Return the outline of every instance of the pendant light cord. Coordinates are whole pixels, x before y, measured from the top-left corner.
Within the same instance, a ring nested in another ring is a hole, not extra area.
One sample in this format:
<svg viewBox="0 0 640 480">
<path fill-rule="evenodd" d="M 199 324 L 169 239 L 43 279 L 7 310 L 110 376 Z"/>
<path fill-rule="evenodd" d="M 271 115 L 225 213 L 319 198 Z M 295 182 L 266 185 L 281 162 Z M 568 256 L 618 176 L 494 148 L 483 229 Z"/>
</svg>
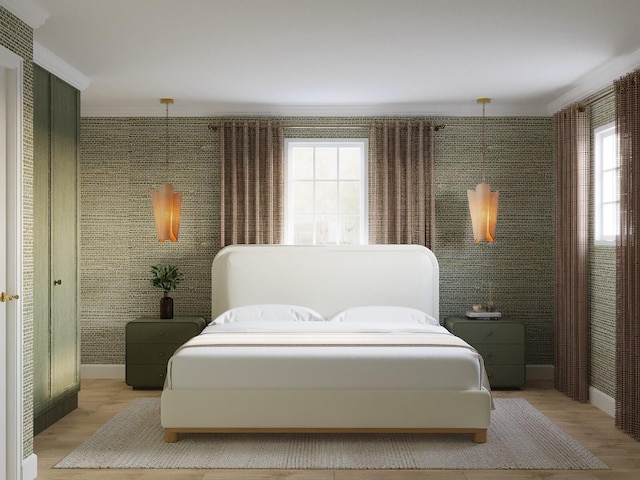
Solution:
<svg viewBox="0 0 640 480">
<path fill-rule="evenodd" d="M 169 142 L 169 102 L 165 102 L 166 111 L 165 134 L 166 149 L 165 170 L 165 177 L 168 182 L 168 169 L 170 153 L 169 150 L 170 149 Z"/>
<path fill-rule="evenodd" d="M 165 105 L 165 137 L 166 146 L 165 170 L 165 178 L 168 183 L 168 171 L 170 156 L 169 128 L 169 104 L 172 104 L 174 100 L 171 98 L 161 98 L 160 102 Z"/>
<path fill-rule="evenodd" d="M 483 106 L 482 129 L 482 183 L 485 183 L 485 165 L 486 149 L 485 126 L 485 107 L 486 103 L 484 102 L 483 101 Z"/>
</svg>

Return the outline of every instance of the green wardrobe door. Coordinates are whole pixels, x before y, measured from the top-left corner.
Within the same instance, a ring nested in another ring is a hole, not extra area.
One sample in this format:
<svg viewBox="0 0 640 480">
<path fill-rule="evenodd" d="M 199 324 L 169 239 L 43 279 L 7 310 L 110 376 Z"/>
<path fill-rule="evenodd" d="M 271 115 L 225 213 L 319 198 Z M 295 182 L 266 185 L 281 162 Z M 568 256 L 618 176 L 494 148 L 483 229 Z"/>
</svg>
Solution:
<svg viewBox="0 0 640 480">
<path fill-rule="evenodd" d="M 34 65 L 34 432 L 38 433 L 76 407 L 79 387 L 79 329 L 78 306 L 78 169 L 79 119 L 79 91 L 39 67 Z"/>
<path fill-rule="evenodd" d="M 77 198 L 78 166 L 78 126 L 79 94 L 77 90 L 59 79 L 52 77 L 51 152 L 52 156 L 51 175 L 51 278 L 53 279 L 51 289 L 51 349 L 54 354 L 51 359 L 52 393 L 56 395 L 70 389 L 76 388 L 79 380 L 79 334 L 77 316 L 77 253 L 78 249 L 77 220 L 78 205 Z"/>
<path fill-rule="evenodd" d="M 50 189 L 50 74 L 37 66 L 34 66 L 34 208 L 34 290 L 33 295 L 34 315 L 34 405 L 36 414 L 43 409 L 51 395 L 50 370 L 50 280 L 49 263 L 50 241 L 50 209 L 49 205 Z"/>
</svg>

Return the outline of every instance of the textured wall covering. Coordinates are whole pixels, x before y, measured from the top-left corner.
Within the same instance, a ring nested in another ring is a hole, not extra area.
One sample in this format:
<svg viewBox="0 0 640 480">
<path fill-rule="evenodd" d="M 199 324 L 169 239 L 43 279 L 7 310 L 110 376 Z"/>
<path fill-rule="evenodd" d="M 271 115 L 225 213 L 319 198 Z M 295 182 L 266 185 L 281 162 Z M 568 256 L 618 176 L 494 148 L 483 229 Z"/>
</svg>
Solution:
<svg viewBox="0 0 640 480">
<path fill-rule="evenodd" d="M 170 121 L 170 138 L 173 155 L 165 176 L 165 120 L 156 118 L 92 119 L 84 118 L 81 127 L 81 331 L 82 363 L 124 364 L 124 327 L 128 321 L 138 316 L 159 314 L 159 302 L 163 291 L 150 286 L 150 266 L 159 263 L 177 264 L 184 273 L 186 279 L 172 294 L 175 304 L 175 315 L 201 315 L 210 318 L 210 266 L 219 243 L 218 224 L 218 168 L 213 155 L 214 134 L 208 130 L 205 119 L 182 118 Z M 172 180 L 175 190 L 183 192 L 182 218 L 178 243 L 157 241 L 149 191 L 168 179 Z"/>
<path fill-rule="evenodd" d="M 481 179 L 481 157 L 480 146 L 481 118 L 443 118 L 436 120 L 447 127 L 436 134 L 436 241 L 434 249 L 441 266 L 441 318 L 458 313 L 475 303 L 486 303 L 489 281 L 493 283 L 495 305 L 503 314 L 523 320 L 526 330 L 526 363 L 531 364 L 553 364 L 554 246 L 553 224 L 554 188 L 551 118 L 488 118 L 486 128 L 487 153 L 486 160 L 486 180 L 493 190 L 500 190 L 497 234 L 494 244 L 474 244 L 466 194 L 466 189 L 473 189 Z"/>
<path fill-rule="evenodd" d="M 177 190 L 184 192 L 182 222 L 178 244 L 156 242 L 149 190 L 164 181 L 164 120 L 160 118 L 83 118 L 81 124 L 81 311 L 82 364 L 124 364 L 124 330 L 126 322 L 140 315 L 157 314 L 160 292 L 149 285 L 149 265 L 160 262 L 172 262 L 184 269 L 186 280 L 174 293 L 176 315 L 203 315 L 210 319 L 210 264 L 219 247 L 217 132 L 206 128 L 211 119 L 193 118 L 169 118 L 173 156 L 169 176 Z M 434 249 L 441 265 L 441 318 L 464 311 L 473 303 L 486 301 L 488 281 L 493 281 L 498 309 L 525 322 L 527 334 L 527 364 L 552 364 L 553 268 L 553 183 L 551 123 L 549 118 L 487 118 L 487 182 L 501 191 L 497 241 L 491 245 L 474 245 L 465 191 L 480 182 L 481 118 L 436 117 L 434 121 L 447 127 L 436 132 L 436 239 Z M 284 118 L 283 122 L 311 128 L 285 128 L 285 138 L 367 138 L 368 118 Z M 320 123 L 362 125 L 354 129 L 314 128 Z"/>
<path fill-rule="evenodd" d="M 23 287 L 20 293 L 23 312 L 23 365 L 24 369 L 23 378 L 24 417 L 23 422 L 23 454 L 25 458 L 33 452 L 33 423 L 32 419 L 33 405 L 32 397 L 33 383 L 33 250 L 33 90 L 33 32 L 31 28 L 2 7 L 0 7 L 0 44 L 23 58 L 23 178 Z"/>
<path fill-rule="evenodd" d="M 616 263 L 615 246 L 593 245 L 594 219 L 592 200 L 591 205 L 590 224 L 591 248 L 589 254 L 589 265 L 591 349 L 591 385 L 611 397 L 615 397 L 616 297 L 615 287 L 616 283 Z M 613 91 L 611 87 L 592 96 L 595 100 L 590 105 L 592 130 L 614 121 L 615 117 L 615 105 Z M 595 198 L 592 189 L 591 199 Z M 592 188 L 595 183 L 592 177 Z"/>
</svg>

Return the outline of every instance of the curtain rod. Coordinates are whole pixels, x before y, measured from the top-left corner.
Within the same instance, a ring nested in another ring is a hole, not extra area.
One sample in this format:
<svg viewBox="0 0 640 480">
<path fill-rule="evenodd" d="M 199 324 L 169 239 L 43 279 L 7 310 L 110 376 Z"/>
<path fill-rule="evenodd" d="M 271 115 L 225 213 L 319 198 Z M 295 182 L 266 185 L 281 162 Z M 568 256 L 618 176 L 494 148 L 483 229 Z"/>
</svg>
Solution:
<svg viewBox="0 0 640 480">
<path fill-rule="evenodd" d="M 338 129 L 365 129 L 369 128 L 370 124 L 355 125 L 353 124 L 315 124 L 311 125 L 289 124 L 282 124 L 282 127 L 286 129 L 329 129 L 333 128 Z M 208 123 L 208 129 L 213 130 L 219 128 L 221 124 L 219 123 Z M 445 125 L 435 125 L 435 130 L 437 131 L 445 128 Z"/>
<path fill-rule="evenodd" d="M 578 103 L 578 107 L 584 109 L 584 107 L 589 106 L 601 100 L 610 96 L 615 96 L 615 92 L 612 90 L 608 90 L 592 98 L 588 97 L 586 101 L 576 102 Z"/>
</svg>

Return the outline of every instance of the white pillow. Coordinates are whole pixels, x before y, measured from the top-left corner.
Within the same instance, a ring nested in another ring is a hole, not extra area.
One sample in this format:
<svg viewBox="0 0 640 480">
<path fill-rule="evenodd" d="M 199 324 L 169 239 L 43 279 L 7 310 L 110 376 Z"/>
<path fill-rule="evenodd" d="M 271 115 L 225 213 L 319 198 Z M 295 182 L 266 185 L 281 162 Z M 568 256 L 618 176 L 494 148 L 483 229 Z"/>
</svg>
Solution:
<svg viewBox="0 0 640 480">
<path fill-rule="evenodd" d="M 280 322 L 285 321 L 301 322 L 312 321 L 325 321 L 321 314 L 309 308 L 294 305 L 274 304 L 261 304 L 238 307 L 228 310 L 217 317 L 213 323 L 217 324 L 247 322 L 265 321 L 269 322 L 276 321 Z"/>
<path fill-rule="evenodd" d="M 390 306 L 364 306 L 362 307 L 355 307 L 344 310 L 332 316 L 328 321 L 337 322 L 354 322 L 371 324 L 375 323 L 420 324 L 439 325 L 439 321 L 423 311 L 408 307 Z"/>
</svg>

